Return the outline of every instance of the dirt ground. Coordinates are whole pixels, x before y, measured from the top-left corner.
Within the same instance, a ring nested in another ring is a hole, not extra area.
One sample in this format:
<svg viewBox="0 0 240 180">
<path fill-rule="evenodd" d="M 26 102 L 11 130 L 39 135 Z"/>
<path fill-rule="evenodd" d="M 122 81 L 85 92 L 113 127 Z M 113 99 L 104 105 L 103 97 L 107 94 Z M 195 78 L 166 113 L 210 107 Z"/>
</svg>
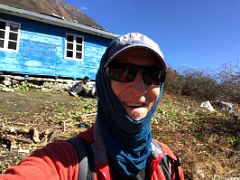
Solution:
<svg viewBox="0 0 240 180">
<path fill-rule="evenodd" d="M 71 118 L 71 113 L 77 110 L 79 103 L 83 101 L 82 109 L 78 109 L 81 116 L 81 113 L 92 113 L 96 112 L 95 100 L 90 100 L 87 102 L 86 98 L 84 103 L 83 98 L 70 96 L 68 93 L 45 93 L 29 92 L 23 93 L 13 92 L 15 93 L 0 92 L 0 106 L 1 110 L 0 114 L 1 122 L 8 121 L 5 123 L 21 124 L 21 123 L 26 125 L 35 124 L 39 127 L 37 128 L 45 129 L 49 127 L 49 123 L 51 123 L 51 119 L 56 118 L 55 120 L 59 120 L 58 113 L 65 113 L 65 116 L 70 115 L 65 121 Z M 87 106 L 90 104 L 90 107 Z"/>
<path fill-rule="evenodd" d="M 28 128 L 34 126 L 42 130 L 47 129 L 56 121 L 51 121 L 52 117 L 54 117 L 54 113 L 60 110 L 54 108 L 60 108 L 56 105 L 61 103 L 65 108 L 71 108 L 71 105 L 65 107 L 64 104 L 72 100 L 72 97 L 66 94 L 49 94 L 51 93 L 46 94 L 29 92 L 30 93 L 12 93 L 0 92 L 0 99 L 1 113 L 0 111 L 1 122 L 10 125 L 26 126 Z"/>
<path fill-rule="evenodd" d="M 57 139 L 65 139 L 77 134 L 81 131 L 83 131 L 93 123 L 95 119 L 96 105 L 96 99 L 91 99 L 71 96 L 66 93 L 55 93 L 21 92 L 0 92 L 0 167 L 0 174 L 6 167 L 14 165 L 20 161 L 24 157 L 30 154 L 34 150 L 47 144 Z"/>
<path fill-rule="evenodd" d="M 220 113 L 212 113 L 196 108 L 198 104 L 194 101 L 176 97 L 164 95 L 161 103 L 152 122 L 153 137 L 169 145 L 182 159 L 186 179 L 215 179 L 217 180 L 233 178 L 240 180 L 240 140 L 239 136 L 240 128 L 227 119 L 228 117 Z M 59 93 L 27 92 L 0 92 L 0 174 L 8 167 L 16 164 L 23 158 L 29 155 L 32 151 L 58 139 L 65 139 L 77 134 L 81 131 L 83 131 L 94 123 L 97 109 L 97 99 L 70 96 L 67 92 Z"/>
</svg>

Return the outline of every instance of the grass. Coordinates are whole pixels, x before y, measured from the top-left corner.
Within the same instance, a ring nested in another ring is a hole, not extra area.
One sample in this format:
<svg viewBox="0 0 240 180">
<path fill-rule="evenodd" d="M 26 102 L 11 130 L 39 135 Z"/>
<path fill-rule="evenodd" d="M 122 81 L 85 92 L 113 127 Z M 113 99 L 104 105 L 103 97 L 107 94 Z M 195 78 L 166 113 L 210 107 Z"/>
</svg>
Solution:
<svg viewBox="0 0 240 180">
<path fill-rule="evenodd" d="M 213 112 L 200 108 L 199 107 L 200 103 L 193 100 L 181 97 L 170 96 L 166 95 L 159 106 L 152 124 L 153 133 L 154 137 L 164 142 L 168 145 L 182 158 L 184 171 L 185 173 L 186 179 L 223 179 L 231 177 L 236 177 L 240 178 L 240 168 L 239 170 L 240 162 L 240 126 L 234 122 L 232 122 L 229 115 L 217 111 Z"/>
<path fill-rule="evenodd" d="M 200 102 L 184 97 L 180 97 L 164 94 L 156 113 L 152 121 L 152 125 L 153 137 L 165 143 L 172 148 L 177 155 L 181 158 L 186 179 L 222 179 L 240 177 L 240 126 L 230 120 L 230 116 L 220 112 L 210 112 L 204 109 L 199 108 Z M 45 125 L 56 129 L 56 138 L 65 137 L 65 138 L 77 132 L 81 129 L 83 120 L 81 115 L 89 114 L 97 112 L 97 100 L 88 98 L 80 98 L 69 97 L 67 100 L 55 101 L 48 100 L 39 106 L 39 112 L 34 114 L 29 112 L 22 111 L 15 116 L 6 117 L 2 118 L 9 121 L 13 121 L 17 116 L 19 121 L 26 119 L 25 120 L 35 119 L 34 123 L 38 122 L 38 125 L 47 124 Z M 62 126 L 59 126 L 64 122 L 68 128 L 69 126 L 69 131 L 63 132 L 61 131 Z M 10 165 L 6 163 L 6 164 L 0 163 L 0 172 Z M 94 119 L 84 119 L 90 122 L 94 122 Z M 1 103 L 0 110 L 5 107 Z M 18 161 L 13 160 L 13 164 Z M 47 96 L 50 94 L 44 93 Z"/>
</svg>

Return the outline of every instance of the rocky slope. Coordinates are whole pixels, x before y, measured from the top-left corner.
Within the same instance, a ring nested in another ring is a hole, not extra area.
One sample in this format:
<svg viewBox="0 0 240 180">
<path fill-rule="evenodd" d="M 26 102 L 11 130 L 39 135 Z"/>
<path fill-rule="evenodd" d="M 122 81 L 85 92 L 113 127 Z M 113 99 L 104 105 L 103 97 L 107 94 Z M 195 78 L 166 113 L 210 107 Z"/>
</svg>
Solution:
<svg viewBox="0 0 240 180">
<path fill-rule="evenodd" d="M 57 16 L 63 18 L 67 20 L 73 20 L 78 22 L 79 23 L 90 26 L 95 28 L 104 30 L 104 28 L 96 22 L 94 20 L 83 13 L 78 9 L 66 3 L 61 0 L 0 0 L 0 4 L 3 4 L 11 6 L 18 8 L 27 10 L 43 14 L 45 14 L 53 16 Z"/>
</svg>

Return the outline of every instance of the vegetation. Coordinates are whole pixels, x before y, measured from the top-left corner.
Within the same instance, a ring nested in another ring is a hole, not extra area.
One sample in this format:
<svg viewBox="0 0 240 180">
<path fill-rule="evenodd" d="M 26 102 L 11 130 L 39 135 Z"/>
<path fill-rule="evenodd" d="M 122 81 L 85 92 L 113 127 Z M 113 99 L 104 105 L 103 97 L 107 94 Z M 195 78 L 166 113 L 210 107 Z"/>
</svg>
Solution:
<svg viewBox="0 0 240 180">
<path fill-rule="evenodd" d="M 179 95 L 190 96 L 196 99 L 215 101 L 214 100 L 228 101 L 238 103 L 240 103 L 240 65 L 238 59 L 235 63 L 229 64 L 223 64 L 218 73 L 212 74 L 208 74 L 210 73 L 193 69 L 185 69 L 181 71 L 183 72 L 178 73 L 170 68 L 168 71 L 167 75 L 166 88 L 168 92 L 172 94 Z"/>
<path fill-rule="evenodd" d="M 237 108 L 236 112 L 240 113 L 240 68 L 237 60 L 236 64 L 223 65 L 218 73 L 210 75 L 201 71 L 186 69 L 180 73 L 178 73 L 170 68 L 167 75 L 166 87 L 162 99 L 152 123 L 153 137 L 169 145 L 181 159 L 185 174 L 186 179 L 214 179 L 218 180 L 225 179 L 240 179 L 240 118 L 233 120 L 229 114 L 217 111 L 211 112 L 205 109 L 199 107 L 201 102 L 205 100 L 216 101 L 216 100 L 227 101 L 235 103 Z M 7 93 L 0 92 L 0 164 L 0 172 L 4 172 L 7 167 L 17 164 L 24 157 L 29 154 L 34 150 L 56 140 L 68 138 L 86 129 L 94 123 L 97 109 L 97 100 L 95 99 L 76 97 L 69 96 L 66 92 L 58 92 L 42 90 L 31 90 L 32 84 L 27 81 L 23 81 L 18 87 L 17 92 Z M 40 142 L 33 141 L 32 133 L 34 129 L 39 133 Z M 17 131 L 22 129 L 30 134 L 16 133 Z M 21 150 L 27 150 L 25 155 L 20 154 Z M 43 140 L 47 133 L 47 139 Z"/>
<path fill-rule="evenodd" d="M 177 96 L 164 93 L 162 99 L 152 123 L 153 137 L 169 145 L 181 159 L 185 174 L 186 179 L 225 179 L 231 177 L 239 177 L 240 173 L 239 167 L 240 165 L 240 158 L 239 154 L 240 148 L 240 129 L 239 124 L 233 123 L 228 115 L 220 112 L 212 112 L 199 108 L 199 102 L 188 97 Z M 1 100 L 0 113 L 1 124 L 0 128 L 5 127 L 10 127 L 15 130 L 21 128 L 36 128 L 40 135 L 47 131 L 53 133 L 47 144 L 58 139 L 65 139 L 78 133 L 91 125 L 95 120 L 95 113 L 97 110 L 97 100 L 88 98 L 78 98 L 63 94 L 32 92 L 19 92 L 15 93 L 1 93 L 0 100 Z M 17 164 L 21 158 L 27 156 L 19 153 L 19 149 L 29 150 L 29 153 L 35 149 L 45 144 L 33 142 L 29 135 L 18 134 L 18 138 L 30 138 L 32 142 L 27 143 L 17 141 L 13 142 L 10 149 L 7 149 L 6 140 L 4 135 L 13 135 L 13 132 L 1 131 L 0 136 L 1 141 L 0 172 L 2 172 L 8 167 Z"/>
<path fill-rule="evenodd" d="M 230 120 L 230 116 L 220 112 L 212 112 L 199 108 L 200 101 L 191 100 L 191 99 L 178 96 L 168 95 L 165 94 L 154 119 L 152 125 L 154 137 L 164 142 L 174 149 L 175 151 L 182 160 L 186 179 L 225 179 L 231 177 L 239 177 L 240 171 L 238 167 L 239 166 L 240 138 L 240 129 L 239 125 Z"/>
</svg>

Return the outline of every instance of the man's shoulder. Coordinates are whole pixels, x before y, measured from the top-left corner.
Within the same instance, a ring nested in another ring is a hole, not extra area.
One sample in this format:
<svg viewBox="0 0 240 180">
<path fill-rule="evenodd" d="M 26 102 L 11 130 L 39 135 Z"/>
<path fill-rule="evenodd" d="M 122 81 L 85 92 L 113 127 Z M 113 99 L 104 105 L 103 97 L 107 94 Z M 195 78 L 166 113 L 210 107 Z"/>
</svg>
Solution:
<svg viewBox="0 0 240 180">
<path fill-rule="evenodd" d="M 161 147 L 165 154 L 176 160 L 177 158 L 173 151 L 169 146 L 164 143 L 154 139 L 155 142 L 159 144 L 160 148 Z"/>
<path fill-rule="evenodd" d="M 34 151 L 32 155 L 35 156 L 41 155 L 43 154 L 47 154 L 53 156 L 58 156 L 62 157 L 62 154 L 66 153 L 67 154 L 71 154 L 70 152 L 74 151 L 73 150 L 72 146 L 70 144 L 67 140 L 57 140 L 53 142 L 52 142 L 41 148 L 36 150 L 37 151 Z"/>
</svg>

